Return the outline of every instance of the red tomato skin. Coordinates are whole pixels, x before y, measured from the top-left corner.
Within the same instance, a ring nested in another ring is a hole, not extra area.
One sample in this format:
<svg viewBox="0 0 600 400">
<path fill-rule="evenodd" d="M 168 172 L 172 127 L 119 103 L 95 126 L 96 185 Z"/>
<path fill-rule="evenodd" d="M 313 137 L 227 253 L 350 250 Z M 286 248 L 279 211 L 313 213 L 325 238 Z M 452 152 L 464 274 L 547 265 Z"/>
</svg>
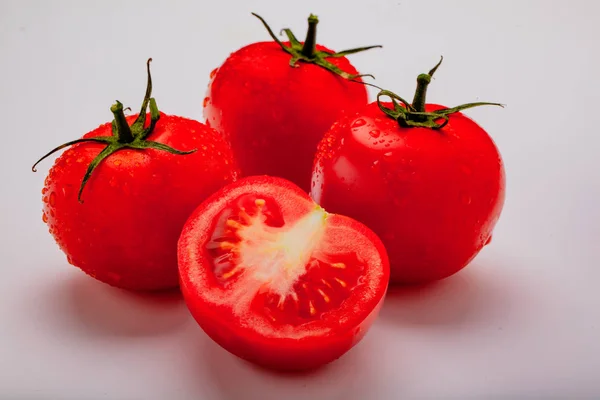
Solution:
<svg viewBox="0 0 600 400">
<path fill-rule="evenodd" d="M 243 176 L 264 175 L 278 176 L 290 180 L 308 192 L 312 165 L 318 142 L 344 109 L 355 110 L 367 104 L 368 97 L 365 85 L 349 81 L 317 65 L 299 61 L 296 67 L 290 67 L 289 63 L 291 56 L 285 52 L 274 42 L 260 42 L 248 45 L 231 54 L 219 68 L 212 73 L 204 104 L 203 112 L 207 123 L 229 139 Z M 357 74 L 356 70 L 345 57 L 327 59 L 349 74 Z M 317 44 L 317 50 L 331 50 Z"/>
<path fill-rule="evenodd" d="M 219 319 L 213 316 L 220 310 L 212 310 L 201 302 L 197 301 L 192 289 L 184 284 L 181 288 L 189 310 L 196 321 L 210 338 L 230 353 L 246 361 L 268 369 L 283 371 L 303 371 L 316 369 L 328 364 L 340 358 L 362 340 L 377 318 L 384 301 L 383 295 L 371 313 L 359 325 L 343 334 L 328 338 L 326 337 L 313 338 L 305 340 L 262 338 L 247 330 L 240 330 L 233 332 L 226 326 L 219 324 Z"/>
<path fill-rule="evenodd" d="M 82 193 L 82 204 L 78 201 L 77 194 L 87 167 L 104 146 L 100 144 L 86 143 L 74 145 L 57 158 L 46 179 L 43 190 L 43 219 L 47 224 L 52 235 L 70 263 L 100 281 L 116 287 L 131 290 L 159 290 L 177 288 L 178 281 L 176 244 L 184 222 L 196 205 L 221 187 L 236 180 L 238 170 L 229 147 L 219 134 L 200 122 L 161 113 L 161 117 L 148 140 L 156 141 L 183 151 L 199 149 L 189 155 L 176 155 L 153 149 L 140 150 L 126 149 L 120 150 L 106 158 L 94 171 Z M 111 123 L 105 123 L 83 137 L 111 136 Z M 138 115 L 127 116 L 130 125 Z"/>
<path fill-rule="evenodd" d="M 310 336 L 300 339 L 266 337 L 259 334 L 251 327 L 232 326 L 231 322 L 237 319 L 229 306 L 216 306 L 205 301 L 197 287 L 197 277 L 191 272 L 193 260 L 189 251 L 197 221 L 202 215 L 206 216 L 211 204 L 227 197 L 229 193 L 249 181 L 257 185 L 275 185 L 282 189 L 293 192 L 308 205 L 313 203 L 306 193 L 294 184 L 281 178 L 266 176 L 254 176 L 242 178 L 218 191 L 206 200 L 192 213 L 183 229 L 179 242 L 179 252 L 180 288 L 188 308 L 198 324 L 209 337 L 231 354 L 261 367 L 282 371 L 299 371 L 316 369 L 334 361 L 342 356 L 361 341 L 376 320 L 384 301 L 389 281 L 389 260 L 383 242 L 368 228 L 359 222 L 342 215 L 329 216 L 365 236 L 374 246 L 381 258 L 383 273 L 377 285 L 377 295 L 357 308 L 351 306 L 347 307 L 350 328 L 342 330 L 334 329 L 330 335 Z M 333 318 L 329 318 L 329 323 L 335 326 L 342 324 Z M 301 214 L 305 208 L 300 204 L 296 211 Z"/>
<path fill-rule="evenodd" d="M 342 117 L 323 138 L 315 159 L 312 181 L 312 196 L 318 204 L 330 211 L 347 215 L 364 223 L 383 240 L 389 255 L 391 267 L 391 282 L 399 284 L 415 284 L 438 280 L 451 276 L 466 266 L 491 239 L 492 232 L 500 216 L 505 198 L 505 173 L 503 161 L 495 144 L 489 135 L 471 119 L 460 113 L 451 115 L 449 123 L 439 131 L 423 128 L 403 128 L 381 111 L 376 103 L 371 103 L 358 113 Z M 439 105 L 431 104 L 426 107 L 427 111 L 443 108 Z"/>
</svg>

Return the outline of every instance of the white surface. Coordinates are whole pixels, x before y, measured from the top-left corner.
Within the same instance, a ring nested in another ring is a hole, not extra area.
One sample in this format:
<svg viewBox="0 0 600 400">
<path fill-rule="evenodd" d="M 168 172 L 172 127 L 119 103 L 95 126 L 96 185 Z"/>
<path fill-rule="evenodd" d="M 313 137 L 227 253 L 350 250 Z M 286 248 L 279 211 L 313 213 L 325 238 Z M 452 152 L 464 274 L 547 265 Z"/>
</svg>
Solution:
<svg viewBox="0 0 600 400">
<path fill-rule="evenodd" d="M 11 399 L 451 399 L 600 398 L 600 341 L 600 254 L 596 246 L 600 237 L 600 183 L 598 110 L 600 58 L 598 51 L 600 3 L 593 1 L 404 1 L 220 1 L 128 2 L 4 1 L 0 1 L 0 113 L 2 117 L 1 202 L 2 274 L 0 281 L 0 399 Z M 199 119 L 209 72 L 231 52 L 252 41 L 269 40 L 266 31 L 250 12 L 258 12 L 277 30 L 289 26 L 302 38 L 310 11 L 320 16 L 319 41 L 336 49 L 381 43 L 385 49 L 350 56 L 359 70 L 376 74 L 377 83 L 410 98 L 417 73 L 428 71 L 442 54 L 446 58 L 429 90 L 429 100 L 449 105 L 478 100 L 503 102 L 508 108 L 482 108 L 467 111 L 495 138 L 507 165 L 507 202 L 492 243 L 465 271 L 437 285 L 390 294 L 379 320 L 364 341 L 343 358 L 322 371 L 301 376 L 283 376 L 259 370 L 239 361 L 211 342 L 193 322 L 179 297 L 153 298 L 125 293 L 100 285 L 69 265 L 42 224 L 40 190 L 51 160 L 44 162 L 36 175 L 30 171 L 31 164 L 51 147 L 79 136 L 110 119 L 109 107 L 116 98 L 135 109 L 140 103 L 145 85 L 144 62 L 151 55 L 155 94 L 161 110 Z"/>
</svg>

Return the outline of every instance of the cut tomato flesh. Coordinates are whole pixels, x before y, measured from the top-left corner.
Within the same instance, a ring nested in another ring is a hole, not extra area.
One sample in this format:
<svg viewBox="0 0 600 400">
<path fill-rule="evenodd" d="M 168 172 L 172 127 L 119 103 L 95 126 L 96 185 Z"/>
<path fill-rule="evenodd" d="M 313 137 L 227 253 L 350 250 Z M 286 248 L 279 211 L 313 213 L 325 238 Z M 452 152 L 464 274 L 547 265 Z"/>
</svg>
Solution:
<svg viewBox="0 0 600 400">
<path fill-rule="evenodd" d="M 256 288 L 256 296 L 252 301 L 251 306 L 254 312 L 263 313 L 272 323 L 298 325 L 319 318 L 330 309 L 337 309 L 359 282 L 364 270 L 364 263 L 355 252 L 340 254 L 329 254 L 319 247 L 325 228 L 325 212 L 319 207 L 289 226 L 285 225 L 281 210 L 275 200 L 254 195 L 243 195 L 232 201 L 231 205 L 222 211 L 216 221 L 211 239 L 205 246 L 212 258 L 213 271 L 220 284 L 236 286 L 242 289 Z"/>
<path fill-rule="evenodd" d="M 297 368 L 330 361 L 349 349 L 364 333 L 369 316 L 376 313 L 386 291 L 389 269 L 386 252 L 378 238 L 364 226 L 351 219 L 327 213 L 296 186 L 280 178 L 253 177 L 243 179 L 225 188 L 203 203 L 190 218 L 182 233 L 179 252 L 182 292 L 193 315 L 208 334 L 225 348 L 243 358 L 265 365 L 287 368 L 293 356 Z M 278 361 L 265 361 L 264 351 L 276 351 Z M 311 360 L 302 360 L 312 349 L 323 354 Z M 298 341 L 298 349 L 289 340 Z M 231 346 L 231 341 L 245 343 Z M 324 345 L 330 348 L 323 353 Z"/>
</svg>

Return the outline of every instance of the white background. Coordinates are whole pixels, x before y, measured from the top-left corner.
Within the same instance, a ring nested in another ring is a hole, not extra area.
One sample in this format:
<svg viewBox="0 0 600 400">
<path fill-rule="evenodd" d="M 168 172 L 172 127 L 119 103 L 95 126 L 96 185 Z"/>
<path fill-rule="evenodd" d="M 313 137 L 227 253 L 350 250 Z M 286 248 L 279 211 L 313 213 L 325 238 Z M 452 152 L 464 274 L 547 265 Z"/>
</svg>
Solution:
<svg viewBox="0 0 600 400">
<path fill-rule="evenodd" d="M 600 289 L 600 254 L 596 246 L 600 238 L 600 177 L 599 78 L 600 2 L 591 1 L 291 1 L 91 1 L 0 1 L 1 224 L 2 264 L 0 279 L 0 399 L 8 399 L 480 399 L 591 399 L 600 397 Z M 318 42 L 336 49 L 383 43 L 384 48 L 350 56 L 360 71 L 376 74 L 378 84 L 410 99 L 417 74 L 429 70 L 443 54 L 444 61 L 429 89 L 429 101 L 450 105 L 479 100 L 505 103 L 507 108 L 477 108 L 466 112 L 490 132 L 505 159 L 507 174 L 507 201 L 492 242 L 466 270 L 438 284 L 390 293 L 379 319 L 365 339 L 344 357 L 321 371 L 297 376 L 275 374 L 252 367 L 214 345 L 194 323 L 178 295 L 151 297 L 121 292 L 91 280 L 66 262 L 41 221 L 41 186 L 52 160 L 46 161 L 35 175 L 29 168 L 36 159 L 55 145 L 76 138 L 112 118 L 108 107 L 118 98 L 127 106 L 139 107 L 145 87 L 145 61 L 151 55 L 155 96 L 162 111 L 202 120 L 201 108 L 209 72 L 231 52 L 251 42 L 270 39 L 251 11 L 261 14 L 276 30 L 290 26 L 303 39 L 310 11 L 320 16 Z"/>
</svg>

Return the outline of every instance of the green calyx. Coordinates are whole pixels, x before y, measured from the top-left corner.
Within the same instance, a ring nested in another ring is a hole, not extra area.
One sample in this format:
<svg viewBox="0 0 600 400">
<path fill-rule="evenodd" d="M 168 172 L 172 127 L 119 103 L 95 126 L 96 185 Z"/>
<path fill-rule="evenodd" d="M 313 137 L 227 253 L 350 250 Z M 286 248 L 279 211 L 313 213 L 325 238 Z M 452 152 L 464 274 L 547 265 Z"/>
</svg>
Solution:
<svg viewBox="0 0 600 400">
<path fill-rule="evenodd" d="M 316 28 L 319 21 L 316 15 L 311 14 L 308 18 L 308 30 L 304 44 L 300 43 L 290 29 L 286 28 L 280 31 L 285 33 L 291 45 L 285 46 L 276 36 L 263 18 L 256 14 L 251 13 L 261 21 L 274 41 L 286 52 L 290 54 L 291 58 L 289 63 L 291 67 L 298 67 L 297 62 L 301 61 L 315 64 L 332 72 L 346 79 L 352 80 L 361 77 L 367 76 L 374 78 L 372 74 L 350 74 L 342 70 L 334 64 L 328 61 L 327 58 L 338 58 L 375 48 L 381 48 L 381 45 L 377 45 L 351 49 L 333 53 L 325 51 L 316 50 Z"/>
<path fill-rule="evenodd" d="M 114 116 L 112 123 L 112 136 L 101 136 L 74 140 L 63 144 L 53 149 L 38 160 L 32 167 L 32 171 L 36 173 L 36 166 L 43 160 L 52 154 L 62 149 L 75 144 L 87 142 L 92 142 L 105 144 L 106 146 L 90 163 L 84 176 L 78 194 L 78 201 L 82 204 L 81 195 L 85 186 L 93 172 L 101 162 L 119 150 L 128 148 L 141 150 L 148 149 L 153 149 L 165 151 L 177 155 L 183 155 L 195 152 L 197 149 L 189 151 L 180 151 L 161 143 L 146 139 L 153 131 L 160 117 L 160 114 L 155 99 L 151 97 L 152 87 L 152 83 L 150 71 L 150 63 L 153 59 L 149 58 L 147 62 L 147 86 L 145 95 L 139 115 L 131 126 L 128 125 L 124 112 L 123 106 L 121 102 L 117 101 L 110 109 Z M 145 126 L 148 106 L 149 106 L 151 120 L 148 126 Z"/>
<path fill-rule="evenodd" d="M 469 108 L 486 105 L 493 105 L 503 107 L 503 105 L 498 103 L 481 102 L 469 103 L 450 108 L 446 108 L 429 112 L 425 111 L 426 98 L 427 88 L 434 73 L 442 63 L 443 57 L 440 60 L 428 73 L 420 74 L 417 78 L 417 86 L 412 104 L 390 91 L 382 89 L 377 95 L 377 102 L 379 107 L 384 113 L 398 122 L 401 127 L 422 127 L 434 129 L 442 129 L 449 121 L 449 115 Z M 385 106 L 380 99 L 385 96 L 389 97 L 394 105 L 393 109 Z"/>
</svg>

